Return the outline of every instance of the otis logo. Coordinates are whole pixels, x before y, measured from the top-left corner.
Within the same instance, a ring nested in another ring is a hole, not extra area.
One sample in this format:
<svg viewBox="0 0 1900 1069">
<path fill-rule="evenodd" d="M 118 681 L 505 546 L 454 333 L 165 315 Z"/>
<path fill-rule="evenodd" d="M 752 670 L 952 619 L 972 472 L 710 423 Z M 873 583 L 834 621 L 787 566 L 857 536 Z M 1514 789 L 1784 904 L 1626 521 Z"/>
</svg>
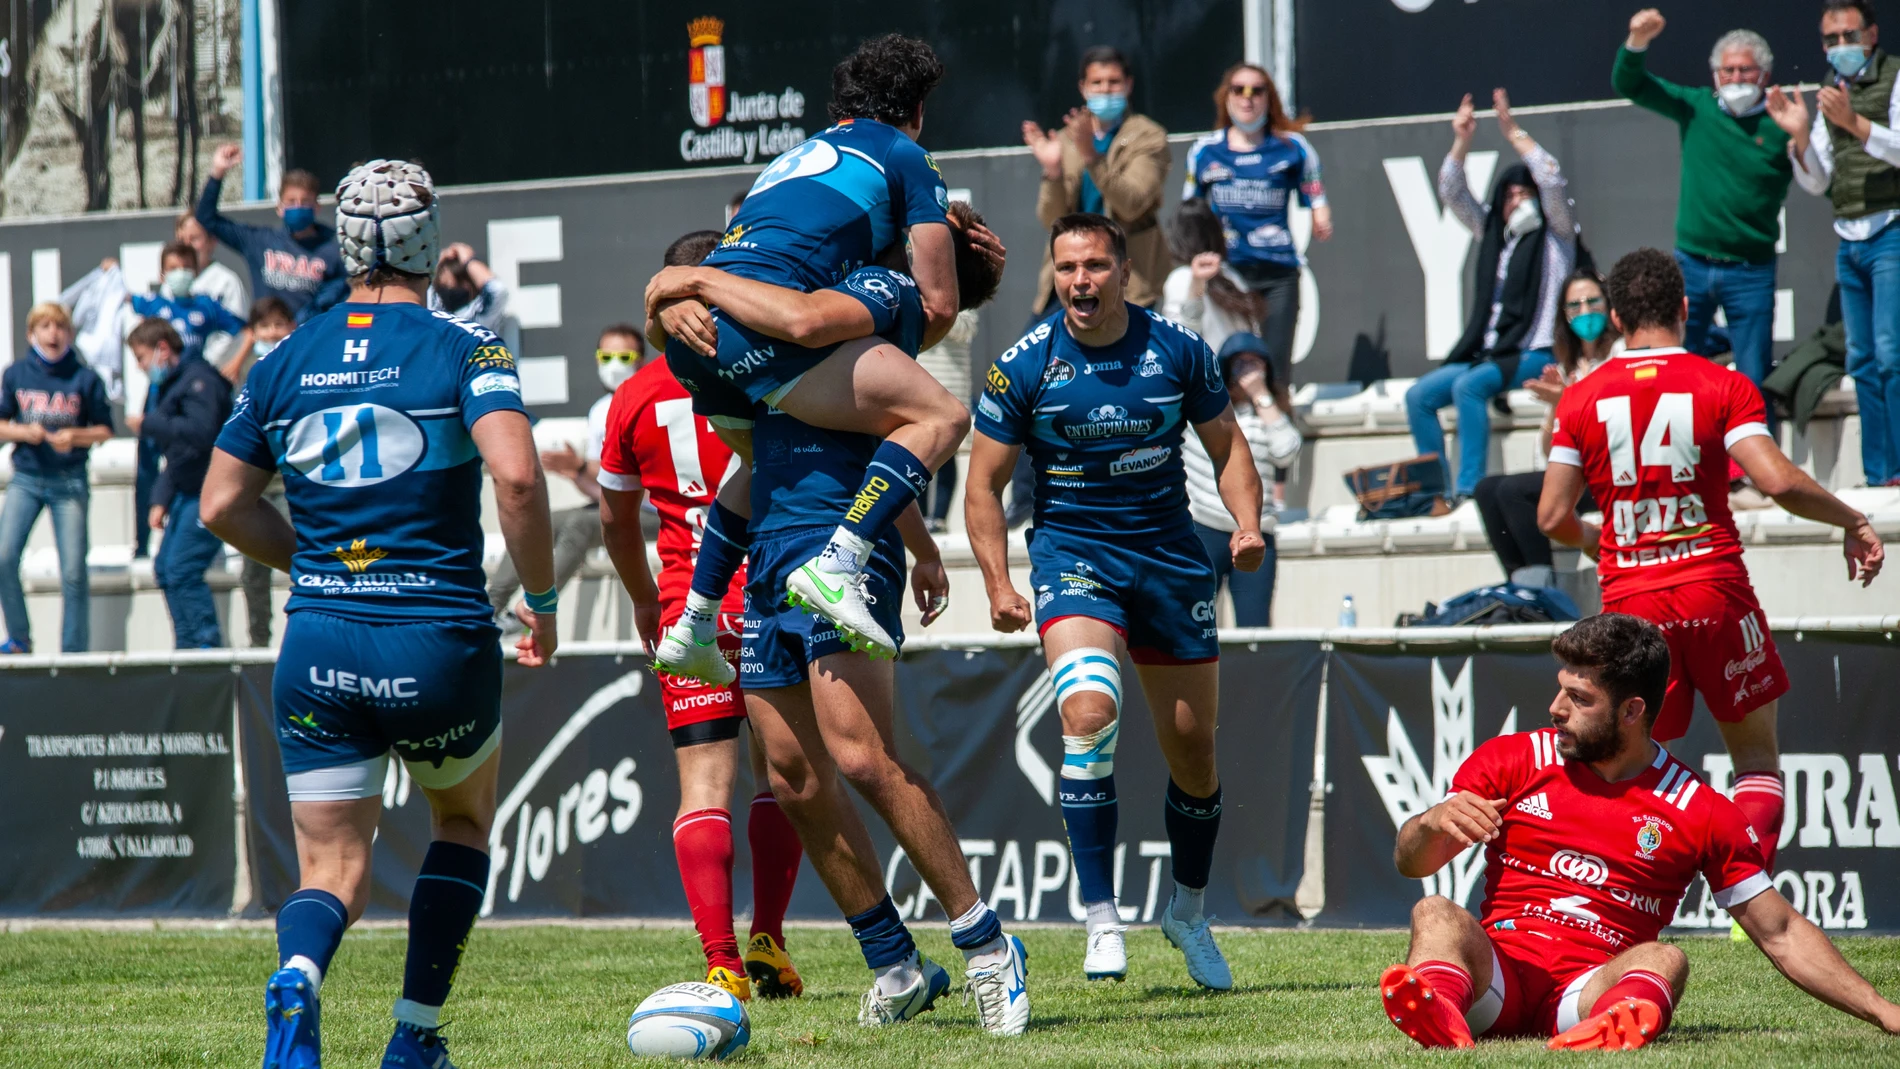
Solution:
<svg viewBox="0 0 1900 1069">
<path fill-rule="evenodd" d="M 1601 887 L 1608 877 L 1610 868 L 1604 860 L 1596 856 L 1564 848 L 1552 856 L 1549 865 L 1551 871 L 1558 876 L 1580 883 Z"/>
</svg>

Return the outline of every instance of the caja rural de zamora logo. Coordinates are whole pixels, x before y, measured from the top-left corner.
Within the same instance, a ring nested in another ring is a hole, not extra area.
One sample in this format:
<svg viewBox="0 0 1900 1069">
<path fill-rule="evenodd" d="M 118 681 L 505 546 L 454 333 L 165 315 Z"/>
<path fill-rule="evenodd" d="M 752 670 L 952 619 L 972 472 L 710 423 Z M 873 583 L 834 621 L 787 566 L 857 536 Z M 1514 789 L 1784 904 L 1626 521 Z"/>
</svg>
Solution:
<svg viewBox="0 0 1900 1069">
<path fill-rule="evenodd" d="M 681 131 L 679 146 L 682 160 L 689 162 L 730 161 L 749 163 L 767 161 L 805 140 L 808 132 L 791 120 L 802 120 L 806 105 L 805 94 L 788 85 L 779 93 L 733 94 L 728 85 L 725 21 L 704 15 L 687 22 L 689 111 L 696 128 Z"/>
</svg>

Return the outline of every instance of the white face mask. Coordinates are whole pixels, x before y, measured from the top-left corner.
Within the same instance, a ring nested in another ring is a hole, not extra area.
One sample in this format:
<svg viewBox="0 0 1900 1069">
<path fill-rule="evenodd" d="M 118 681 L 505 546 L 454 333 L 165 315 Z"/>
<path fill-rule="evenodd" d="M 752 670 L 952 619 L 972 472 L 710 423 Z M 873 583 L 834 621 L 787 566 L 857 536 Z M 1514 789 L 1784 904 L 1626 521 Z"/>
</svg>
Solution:
<svg viewBox="0 0 1900 1069">
<path fill-rule="evenodd" d="M 253 352 L 256 358 L 261 359 L 267 356 L 280 342 L 258 338 L 253 341 Z"/>
<path fill-rule="evenodd" d="M 616 360 L 597 365 L 600 381 L 609 392 L 614 391 L 624 382 L 633 375 L 636 369 L 634 364 Z"/>
<path fill-rule="evenodd" d="M 1541 210 L 1534 198 L 1527 198 L 1519 202 L 1508 218 L 1506 224 L 1506 232 L 1512 236 L 1521 237 L 1534 231 L 1542 225 Z"/>
<path fill-rule="evenodd" d="M 195 279 L 195 273 L 185 268 L 175 268 L 164 273 L 162 284 L 164 292 L 174 300 L 181 300 L 189 295 Z"/>
<path fill-rule="evenodd" d="M 1762 98 L 1763 92 L 1759 85 L 1743 82 L 1737 82 L 1717 86 L 1716 91 L 1724 108 L 1733 116 L 1740 116 L 1753 109 Z"/>
</svg>

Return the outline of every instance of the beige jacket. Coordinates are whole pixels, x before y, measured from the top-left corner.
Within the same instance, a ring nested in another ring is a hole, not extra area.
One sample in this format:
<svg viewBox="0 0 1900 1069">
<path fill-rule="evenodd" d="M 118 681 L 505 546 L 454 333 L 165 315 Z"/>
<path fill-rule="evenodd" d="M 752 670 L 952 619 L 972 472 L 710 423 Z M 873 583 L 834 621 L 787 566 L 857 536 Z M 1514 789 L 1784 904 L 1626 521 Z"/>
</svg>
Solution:
<svg viewBox="0 0 1900 1069">
<path fill-rule="evenodd" d="M 1125 299 L 1142 307 L 1152 307 L 1161 294 L 1162 282 L 1173 265 L 1159 221 L 1164 186 L 1171 164 L 1165 129 L 1150 118 L 1130 113 L 1105 153 L 1087 169 L 1104 200 L 1104 212 L 1126 230 L 1131 276 Z M 1036 209 L 1040 225 L 1049 229 L 1063 215 L 1078 211 L 1083 165 L 1070 139 L 1062 138 L 1062 178 L 1041 181 Z M 1052 303 L 1053 263 L 1045 240 L 1034 311 L 1039 315 Z"/>
</svg>

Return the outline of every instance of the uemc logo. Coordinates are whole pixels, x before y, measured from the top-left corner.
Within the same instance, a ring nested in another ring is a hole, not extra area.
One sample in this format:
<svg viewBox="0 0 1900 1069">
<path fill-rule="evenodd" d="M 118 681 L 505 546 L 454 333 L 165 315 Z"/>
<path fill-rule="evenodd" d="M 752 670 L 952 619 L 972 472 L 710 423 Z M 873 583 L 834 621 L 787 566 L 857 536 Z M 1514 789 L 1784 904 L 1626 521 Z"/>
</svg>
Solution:
<svg viewBox="0 0 1900 1069">
<path fill-rule="evenodd" d="M 1549 867 L 1554 874 L 1572 881 L 1600 887 L 1609 876 L 1609 868 L 1604 860 L 1594 855 L 1584 854 L 1574 850 L 1565 849 L 1557 852 L 1550 859 Z"/>
<path fill-rule="evenodd" d="M 310 682 L 316 687 L 376 698 L 411 698 L 419 696 L 416 677 L 400 677 L 381 679 L 330 668 L 319 675 L 317 667 L 313 665 L 309 669 Z"/>
</svg>

